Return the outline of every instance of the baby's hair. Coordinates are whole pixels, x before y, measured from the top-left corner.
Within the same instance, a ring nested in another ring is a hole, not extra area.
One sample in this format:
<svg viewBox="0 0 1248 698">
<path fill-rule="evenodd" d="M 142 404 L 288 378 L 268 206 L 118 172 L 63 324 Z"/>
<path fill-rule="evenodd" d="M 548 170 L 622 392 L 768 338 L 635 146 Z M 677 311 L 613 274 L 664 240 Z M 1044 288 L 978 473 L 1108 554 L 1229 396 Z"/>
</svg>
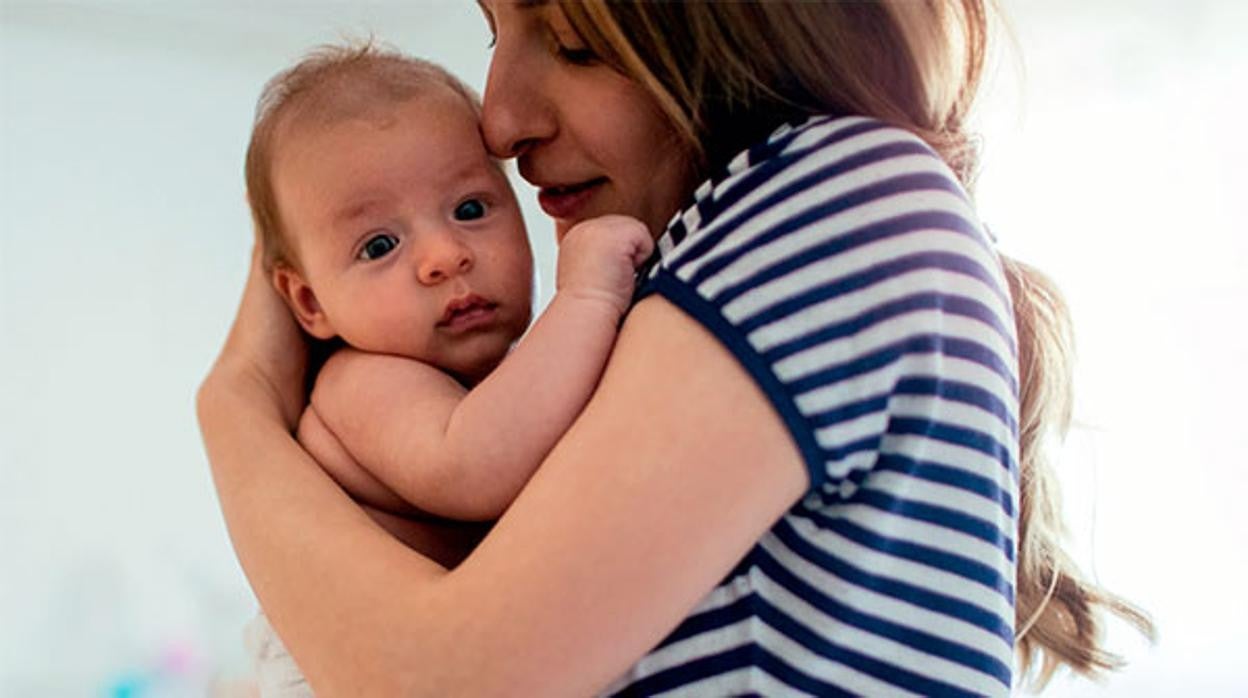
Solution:
<svg viewBox="0 0 1248 698">
<path fill-rule="evenodd" d="M 424 94 L 437 85 L 448 87 L 463 98 L 478 119 L 481 113 L 481 100 L 474 91 L 443 68 L 431 62 L 406 55 L 369 39 L 338 45 L 323 45 L 312 50 L 293 66 L 277 74 L 265 86 L 258 100 L 252 133 L 245 160 L 245 177 L 248 200 L 254 222 L 264 250 L 264 268 L 270 271 L 277 265 L 297 266 L 297 259 L 281 217 L 273 185 L 273 159 L 281 135 L 292 123 L 322 125 L 368 116 L 375 110 L 389 108 Z"/>
</svg>

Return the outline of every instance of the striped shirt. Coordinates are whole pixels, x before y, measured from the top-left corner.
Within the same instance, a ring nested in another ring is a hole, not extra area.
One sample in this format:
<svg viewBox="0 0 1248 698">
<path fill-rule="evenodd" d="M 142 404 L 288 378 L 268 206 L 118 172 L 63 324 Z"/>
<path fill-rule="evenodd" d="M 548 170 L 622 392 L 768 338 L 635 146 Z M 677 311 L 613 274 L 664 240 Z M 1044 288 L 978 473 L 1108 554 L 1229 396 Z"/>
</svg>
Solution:
<svg viewBox="0 0 1248 698">
<path fill-rule="evenodd" d="M 618 695 L 1007 695 L 1012 679 L 1018 456 L 1016 341 L 1010 300 L 996 254 L 966 194 L 944 162 L 915 135 L 872 119 L 819 117 L 783 128 L 733 160 L 722 175 L 701 185 L 691 206 L 676 216 L 659 242 L 656 264 L 643 275 L 639 298 L 658 293 L 715 335 L 763 390 L 799 448 L 809 472 L 810 488 L 672 634 L 607 690 Z"/>
</svg>

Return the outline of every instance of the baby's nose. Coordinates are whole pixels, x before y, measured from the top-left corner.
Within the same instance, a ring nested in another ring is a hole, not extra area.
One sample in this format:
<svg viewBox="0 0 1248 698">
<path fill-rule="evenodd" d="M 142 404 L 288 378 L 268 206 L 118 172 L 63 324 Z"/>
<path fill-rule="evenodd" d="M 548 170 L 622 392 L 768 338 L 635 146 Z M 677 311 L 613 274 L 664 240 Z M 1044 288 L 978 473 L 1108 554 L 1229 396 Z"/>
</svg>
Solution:
<svg viewBox="0 0 1248 698">
<path fill-rule="evenodd" d="M 471 249 L 453 236 L 444 235 L 428 241 L 422 246 L 421 257 L 418 263 L 418 276 L 421 282 L 428 285 L 438 284 L 472 269 L 474 261 Z"/>
</svg>

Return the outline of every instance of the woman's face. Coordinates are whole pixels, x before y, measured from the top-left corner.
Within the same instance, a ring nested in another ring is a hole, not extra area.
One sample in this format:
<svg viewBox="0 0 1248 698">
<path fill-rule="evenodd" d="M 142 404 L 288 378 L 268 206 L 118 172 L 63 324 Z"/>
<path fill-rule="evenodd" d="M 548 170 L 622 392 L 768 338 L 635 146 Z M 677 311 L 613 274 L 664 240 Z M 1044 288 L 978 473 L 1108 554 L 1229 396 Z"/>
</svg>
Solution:
<svg viewBox="0 0 1248 698">
<path fill-rule="evenodd" d="M 495 43 L 484 97 L 483 130 L 488 148 L 498 157 L 517 157 L 521 176 L 539 189 L 539 204 L 555 221 L 559 239 L 578 221 L 610 213 L 628 214 L 645 222 L 655 236 L 661 233 L 692 187 L 692 161 L 667 119 L 642 87 L 596 59 L 579 38 L 556 2 L 537 0 L 479 0 L 494 33 Z"/>
</svg>

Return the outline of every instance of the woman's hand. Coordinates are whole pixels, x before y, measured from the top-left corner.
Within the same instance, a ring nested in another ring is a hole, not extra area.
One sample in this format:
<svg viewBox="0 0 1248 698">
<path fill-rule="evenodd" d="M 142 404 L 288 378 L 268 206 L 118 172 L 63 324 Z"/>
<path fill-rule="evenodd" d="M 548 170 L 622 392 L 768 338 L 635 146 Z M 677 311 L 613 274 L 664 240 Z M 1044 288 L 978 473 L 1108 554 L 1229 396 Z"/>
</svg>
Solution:
<svg viewBox="0 0 1248 698">
<path fill-rule="evenodd" d="M 261 247 L 258 241 L 253 248 L 250 270 L 236 317 L 221 353 L 201 388 L 200 400 L 210 397 L 214 390 L 242 387 L 251 394 L 256 389 L 269 400 L 269 404 L 256 406 L 272 407 L 280 416 L 288 430 L 294 430 L 306 402 L 305 378 L 308 359 L 307 342 L 291 314 L 273 287 L 263 268 Z"/>
</svg>

